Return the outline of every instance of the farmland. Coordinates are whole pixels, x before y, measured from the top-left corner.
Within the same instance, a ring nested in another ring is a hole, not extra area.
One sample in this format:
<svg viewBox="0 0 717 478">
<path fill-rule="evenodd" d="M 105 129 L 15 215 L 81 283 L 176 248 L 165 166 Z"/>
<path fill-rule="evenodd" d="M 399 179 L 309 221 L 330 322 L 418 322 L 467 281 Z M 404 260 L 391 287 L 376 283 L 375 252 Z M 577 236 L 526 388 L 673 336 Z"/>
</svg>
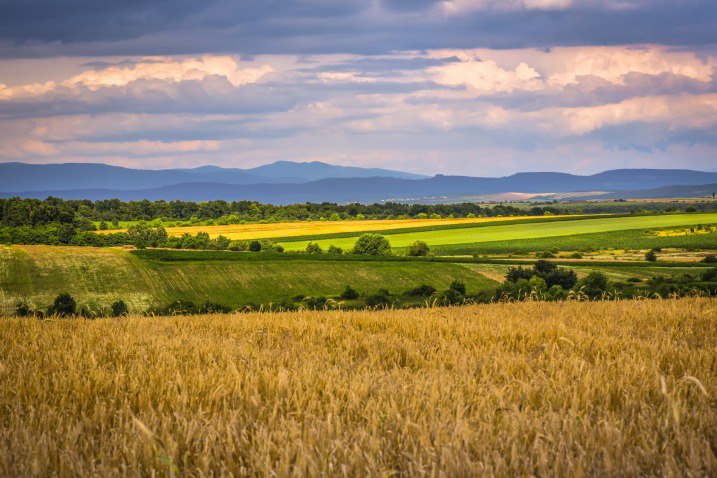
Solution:
<svg viewBox="0 0 717 478">
<path fill-rule="evenodd" d="M 445 288 L 454 278 L 463 281 L 471 289 L 495 288 L 497 283 L 458 264 L 441 264 L 410 262 L 357 261 L 313 261 L 309 259 L 286 261 L 266 259 L 262 256 L 252 256 L 260 260 L 230 261 L 201 260 L 179 261 L 163 261 L 143 260 L 124 250 L 105 248 L 38 246 L 0 247 L 0 305 L 4 314 L 11 313 L 16 302 L 23 299 L 40 307 L 49 304 L 59 292 L 67 291 L 84 304 L 106 306 L 116 299 L 124 299 L 133 311 L 142 312 L 150 306 L 175 300 L 212 301 L 236 308 L 248 303 L 269 303 L 296 295 L 337 295 L 348 283 L 362 292 L 385 288 L 397 292 L 426 283 Z"/>
<path fill-rule="evenodd" d="M 429 475 L 440 469 L 448 475 L 655 476 L 713 476 L 717 470 L 717 410 L 713 404 L 717 393 L 717 324 L 714 298 L 652 301 L 568 303 L 535 302 L 448 308 L 369 312 L 315 312 L 87 320 L 31 321 L 5 318 L 0 329 L 0 378 L 13 386 L 1 387 L 0 476 L 114 476 L 163 474 L 180 476 L 245 475 Z"/>
<path fill-rule="evenodd" d="M 184 234 L 196 234 L 200 232 L 206 232 L 213 238 L 221 235 L 234 240 L 242 240 L 262 238 L 272 239 L 276 238 L 297 237 L 331 234 L 359 233 L 365 231 L 390 231 L 417 228 L 427 228 L 439 226 L 466 225 L 522 220 L 550 220 L 550 218 L 509 217 L 452 218 L 432 219 L 394 219 L 372 220 L 318 221 L 302 221 L 275 223 L 258 223 L 223 225 L 202 225 L 166 227 L 167 233 L 171 236 L 180 236 Z M 101 232 L 118 232 L 113 230 Z M 118 229 L 122 231 L 127 229 Z"/>
<path fill-rule="evenodd" d="M 506 241 L 541 240 L 548 238 L 574 236 L 578 237 L 583 234 L 603 234 L 618 231 L 638 230 L 717 223 L 717 212 L 707 214 L 687 214 L 623 217 L 611 217 L 538 222 L 516 223 L 469 228 L 449 228 L 407 233 L 395 232 L 387 235 L 393 247 L 405 247 L 417 240 L 425 241 L 431 246 L 451 246 Z M 348 250 L 353 244 L 358 236 L 322 238 L 318 235 L 312 239 L 323 247 L 334 245 Z M 288 238 L 280 242 L 288 250 L 303 250 L 310 240 L 292 241 Z"/>
</svg>

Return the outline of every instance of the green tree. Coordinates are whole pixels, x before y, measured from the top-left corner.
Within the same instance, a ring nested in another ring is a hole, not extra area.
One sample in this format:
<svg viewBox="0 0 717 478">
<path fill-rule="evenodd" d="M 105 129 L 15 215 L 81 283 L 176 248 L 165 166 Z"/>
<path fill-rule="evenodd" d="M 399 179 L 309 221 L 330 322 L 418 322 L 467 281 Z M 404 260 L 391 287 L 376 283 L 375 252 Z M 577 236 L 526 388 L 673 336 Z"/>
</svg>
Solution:
<svg viewBox="0 0 717 478">
<path fill-rule="evenodd" d="M 251 252 L 260 252 L 262 249 L 261 243 L 255 240 L 250 242 L 248 250 Z"/>
<path fill-rule="evenodd" d="M 353 254 L 370 255 L 391 255 L 391 247 L 389 241 L 383 236 L 379 234 L 366 233 L 359 237 L 354 246 L 353 250 Z"/>
<path fill-rule="evenodd" d="M 111 304 L 112 316 L 117 317 L 128 315 L 129 311 L 127 306 L 123 300 L 118 300 Z"/>
<path fill-rule="evenodd" d="M 657 256 L 655 252 L 656 251 L 650 250 L 645 255 L 645 259 L 648 261 L 653 262 L 657 261 Z"/>
<path fill-rule="evenodd" d="M 578 281 L 577 288 L 591 299 L 596 299 L 601 297 L 608 289 L 608 279 L 606 275 L 600 272 L 594 271 Z"/>
<path fill-rule="evenodd" d="M 55 299 L 52 306 L 51 305 L 48 311 L 48 315 L 56 315 L 61 317 L 72 316 L 76 315 L 77 306 L 75 301 L 69 293 L 63 292 L 58 295 Z"/>
<path fill-rule="evenodd" d="M 340 299 L 345 300 L 353 300 L 358 299 L 359 295 L 358 292 L 349 285 L 347 285 L 345 289 L 339 297 Z"/>
<path fill-rule="evenodd" d="M 306 247 L 305 252 L 308 254 L 321 254 L 324 252 L 318 243 L 310 242 L 309 242 Z"/>
<path fill-rule="evenodd" d="M 415 242 L 408 248 L 407 255 L 410 256 L 416 257 L 421 256 L 427 256 L 430 250 L 426 242 L 420 240 Z"/>
<path fill-rule="evenodd" d="M 465 283 L 462 282 L 458 280 L 453 280 L 450 285 L 448 289 L 453 290 L 458 292 L 462 295 L 466 295 L 466 288 Z"/>
</svg>

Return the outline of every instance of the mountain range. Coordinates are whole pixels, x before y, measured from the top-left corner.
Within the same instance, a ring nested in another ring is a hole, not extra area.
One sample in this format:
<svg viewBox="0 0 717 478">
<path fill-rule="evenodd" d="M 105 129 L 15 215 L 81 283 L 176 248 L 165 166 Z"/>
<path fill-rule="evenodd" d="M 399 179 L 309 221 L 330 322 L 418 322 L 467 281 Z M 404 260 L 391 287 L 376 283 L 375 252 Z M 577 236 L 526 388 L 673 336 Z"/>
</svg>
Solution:
<svg viewBox="0 0 717 478">
<path fill-rule="evenodd" d="M 696 193 L 700 195 L 711 194 L 712 185 L 717 183 L 717 173 L 678 169 L 627 169 L 613 170 L 591 175 L 578 175 L 550 172 L 525 172 L 499 178 L 438 175 L 431 177 L 391 170 L 337 166 L 319 162 L 301 163 L 283 161 L 249 169 L 233 169 L 208 166 L 190 169 L 143 170 L 96 164 L 46 164 L 0 163 L 0 196 L 44 197 L 51 196 L 73 199 L 170 200 L 204 201 L 216 199 L 233 200 L 250 200 L 278 204 L 305 202 L 377 202 L 389 200 L 419 202 L 421 198 L 442 198 L 449 203 L 454 198 L 516 192 L 540 195 L 570 192 L 584 192 L 591 197 L 665 197 L 678 191 L 686 195 Z"/>
</svg>

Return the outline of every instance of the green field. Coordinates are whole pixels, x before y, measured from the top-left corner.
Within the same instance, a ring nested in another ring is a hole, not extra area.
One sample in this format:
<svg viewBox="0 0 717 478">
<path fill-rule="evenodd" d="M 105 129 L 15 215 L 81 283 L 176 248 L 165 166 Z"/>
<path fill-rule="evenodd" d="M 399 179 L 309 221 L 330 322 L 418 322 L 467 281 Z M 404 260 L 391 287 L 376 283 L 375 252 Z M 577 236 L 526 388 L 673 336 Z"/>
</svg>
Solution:
<svg viewBox="0 0 717 478">
<path fill-rule="evenodd" d="M 494 225 L 471 228 L 465 227 L 458 229 L 442 229 L 418 232 L 386 234 L 394 248 L 406 247 L 417 240 L 425 241 L 432 247 L 443 246 L 472 245 L 507 241 L 520 248 L 520 242 L 527 240 L 540 240 L 586 234 L 603 234 L 622 231 L 638 230 L 644 234 L 644 230 L 649 229 L 686 226 L 717 223 L 717 212 L 708 214 L 686 214 L 622 217 L 610 217 L 595 219 L 581 219 L 534 223 L 515 223 L 503 225 Z M 352 247 L 359 235 L 354 236 L 335 238 L 323 238 L 319 236 L 313 239 L 326 249 L 331 244 L 347 250 Z M 310 240 L 294 241 L 285 240 L 280 243 L 289 251 L 304 250 Z M 673 242 L 685 242 L 685 239 L 673 238 Z M 714 235 L 708 235 L 713 242 L 717 242 Z M 664 240 L 671 238 L 658 238 Z M 548 245 L 551 241 L 545 241 Z"/>
<path fill-rule="evenodd" d="M 348 283 L 360 292 L 373 292 L 382 287 L 396 294 L 425 283 L 444 289 L 454 279 L 462 280 L 472 290 L 497 287 L 498 283 L 462 265 L 449 263 L 359 261 L 274 260 L 256 255 L 257 260 L 243 261 L 194 260 L 174 261 L 147 260 L 123 250 L 105 248 L 38 246 L 0 246 L 0 312 L 10 315 L 17 300 L 26 300 L 32 305 L 43 307 L 49 304 L 59 292 L 68 291 L 80 303 L 96 306 L 106 306 L 115 300 L 122 299 L 136 312 L 141 312 L 152 306 L 180 299 L 200 303 L 207 300 L 235 308 L 248 303 L 259 304 L 273 302 L 300 294 L 309 295 L 338 295 Z"/>
</svg>

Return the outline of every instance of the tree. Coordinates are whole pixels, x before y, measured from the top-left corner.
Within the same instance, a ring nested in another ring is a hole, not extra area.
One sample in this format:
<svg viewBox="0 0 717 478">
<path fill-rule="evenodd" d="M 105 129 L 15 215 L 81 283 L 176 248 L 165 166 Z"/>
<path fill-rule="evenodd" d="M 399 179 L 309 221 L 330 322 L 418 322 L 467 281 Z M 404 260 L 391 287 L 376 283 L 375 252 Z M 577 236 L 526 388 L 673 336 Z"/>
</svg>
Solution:
<svg viewBox="0 0 717 478">
<path fill-rule="evenodd" d="M 466 287 L 464 283 L 458 280 L 453 280 L 450 285 L 448 289 L 458 292 L 462 295 L 466 295 Z"/>
<path fill-rule="evenodd" d="M 324 252 L 318 243 L 310 242 L 309 242 L 306 247 L 305 253 L 310 254 L 321 254 Z"/>
<path fill-rule="evenodd" d="M 61 317 L 72 316 L 76 315 L 76 302 L 69 293 L 63 292 L 58 295 L 55 299 L 52 306 L 48 310 L 48 315 L 56 315 Z"/>
<path fill-rule="evenodd" d="M 335 246 L 331 244 L 327 250 L 327 253 L 332 254 L 340 255 L 343 254 L 343 249 L 340 247 Z"/>
<path fill-rule="evenodd" d="M 345 300 L 353 300 L 358 299 L 359 295 L 358 292 L 349 285 L 347 285 L 345 289 L 339 297 L 340 299 Z"/>
<path fill-rule="evenodd" d="M 128 315 L 129 311 L 127 306 L 123 300 L 118 300 L 111 304 L 112 316 L 117 317 Z"/>
<path fill-rule="evenodd" d="M 422 256 L 427 256 L 429 252 L 429 247 L 426 242 L 418 240 L 414 242 L 409 248 L 406 255 L 415 257 Z"/>
<path fill-rule="evenodd" d="M 262 249 L 261 243 L 255 240 L 250 242 L 248 250 L 251 252 L 260 252 Z"/>
<path fill-rule="evenodd" d="M 152 227 L 141 221 L 140 223 L 130 227 L 126 230 L 132 244 L 139 249 L 143 249 L 147 247 L 157 247 L 160 243 L 165 241 L 168 237 L 166 230 L 162 227 Z"/>
<path fill-rule="evenodd" d="M 713 254 L 708 254 L 700 261 L 703 263 L 717 263 L 717 256 Z"/>
<path fill-rule="evenodd" d="M 25 317 L 29 316 L 31 312 L 30 308 L 26 302 L 18 302 L 16 305 L 16 315 L 19 317 Z"/>
<path fill-rule="evenodd" d="M 608 279 L 603 273 L 595 271 L 589 274 L 578 282 L 577 286 L 579 290 L 591 299 L 595 299 L 601 297 L 608 288 Z"/>
<path fill-rule="evenodd" d="M 657 256 L 655 252 L 656 251 L 650 250 L 645 254 L 645 258 L 647 261 L 654 262 L 657 260 Z"/>
<path fill-rule="evenodd" d="M 379 234 L 373 234 L 367 233 L 359 237 L 354 246 L 353 250 L 353 254 L 372 255 L 376 256 L 379 255 L 391 255 L 391 247 L 389 241 L 383 236 Z"/>
</svg>

